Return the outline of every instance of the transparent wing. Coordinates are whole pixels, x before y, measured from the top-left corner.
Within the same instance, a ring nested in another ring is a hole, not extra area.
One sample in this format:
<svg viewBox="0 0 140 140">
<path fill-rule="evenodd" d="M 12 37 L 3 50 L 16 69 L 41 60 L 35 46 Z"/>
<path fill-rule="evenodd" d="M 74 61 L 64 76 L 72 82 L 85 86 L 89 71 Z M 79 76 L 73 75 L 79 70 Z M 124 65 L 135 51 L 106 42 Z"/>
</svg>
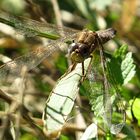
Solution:
<svg viewBox="0 0 140 140">
<path fill-rule="evenodd" d="M 66 73 L 60 79 L 57 83 L 49 97 L 47 101 L 46 100 L 46 104 L 43 115 L 43 120 L 45 128 L 46 130 L 47 128 L 47 133 L 54 133 L 55 135 L 59 132 L 60 132 L 65 123 L 68 119 L 68 117 L 74 105 L 74 102 L 79 91 L 79 84 L 82 78 L 82 66 L 79 62 L 79 64 L 77 64 L 74 70 L 70 72 Z M 86 72 L 87 70 L 91 59 L 89 58 L 85 60 L 85 66 L 84 68 Z M 57 104 L 56 102 L 57 100 Z"/>
<path fill-rule="evenodd" d="M 46 58 L 50 55 L 55 51 L 57 51 L 63 46 L 61 45 L 66 45 L 65 42 L 66 41 L 69 39 L 75 38 L 76 33 L 72 36 L 67 36 L 61 39 L 59 39 L 55 41 L 52 42 L 46 46 L 38 48 L 37 50 L 29 53 L 23 56 L 19 57 L 12 61 L 7 63 L 0 67 L 0 82 L 1 84 L 7 80 L 9 76 L 10 78 L 11 76 L 17 78 L 15 77 L 20 76 L 21 69 L 25 66 L 27 70 L 28 71 L 34 68 L 39 64 Z"/>
<path fill-rule="evenodd" d="M 17 18 L 16 18 L 11 15 L 6 14 L 8 13 L 1 12 L 0 15 L 0 22 L 4 23 L 13 27 L 22 34 L 27 36 L 29 37 L 38 36 L 42 37 L 46 37 L 50 39 L 55 39 L 55 41 L 53 41 L 49 44 L 41 48 L 41 47 L 36 50 L 37 51 L 31 52 L 25 55 L 15 59 L 15 60 L 4 65 L 0 67 L 0 83 L 7 80 L 8 76 L 10 76 L 11 75 L 16 77 L 20 75 L 20 72 L 24 65 L 25 67 L 26 65 L 27 71 L 28 71 L 32 69 L 38 65 L 41 61 L 47 57 L 52 53 L 55 51 L 58 51 L 64 44 L 66 47 L 65 43 L 66 41 L 75 39 L 76 35 L 76 31 L 65 27 L 64 28 L 60 28 L 50 24 L 44 24 L 33 20 L 27 19 L 20 19 L 23 21 L 21 21 Z"/>
<path fill-rule="evenodd" d="M 111 133 L 116 134 L 120 132 L 123 127 L 125 123 L 125 111 L 123 103 L 119 93 L 115 86 L 113 85 L 109 76 L 110 75 L 107 70 L 105 73 L 107 78 L 106 83 L 105 82 L 104 76 L 104 72 L 101 65 L 101 58 L 99 54 L 94 54 L 92 62 L 91 70 L 89 72 L 88 76 L 90 84 L 91 90 L 90 98 L 90 102 L 92 106 L 92 110 L 93 110 L 96 117 L 98 118 L 98 117 L 102 118 L 109 130 L 110 128 Z M 103 62 L 107 63 L 106 61 Z"/>
<path fill-rule="evenodd" d="M 8 25 L 12 26 L 13 27 L 20 33 L 29 37 L 37 36 L 44 37 L 52 39 L 57 39 L 63 36 L 66 36 L 71 34 L 71 35 L 77 32 L 77 30 L 72 29 L 65 27 L 61 28 L 63 27 L 57 27 L 54 25 L 47 23 L 43 23 L 33 20 L 26 18 L 20 18 L 20 21 L 18 18 L 3 12 L 1 12 L 0 15 L 0 22 L 5 23 Z"/>
</svg>

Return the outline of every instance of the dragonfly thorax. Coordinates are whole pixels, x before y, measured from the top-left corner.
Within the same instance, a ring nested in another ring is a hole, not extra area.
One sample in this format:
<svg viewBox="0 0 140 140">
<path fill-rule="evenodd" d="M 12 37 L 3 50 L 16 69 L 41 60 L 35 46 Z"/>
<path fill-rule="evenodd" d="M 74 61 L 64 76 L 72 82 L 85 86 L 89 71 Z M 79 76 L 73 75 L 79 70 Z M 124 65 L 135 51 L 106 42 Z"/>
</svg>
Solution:
<svg viewBox="0 0 140 140">
<path fill-rule="evenodd" d="M 90 55 L 93 51 L 94 49 L 95 51 L 96 46 L 97 34 L 94 32 L 86 30 L 84 30 L 84 31 L 80 33 L 76 43 L 72 43 L 70 46 L 69 54 L 72 61 L 73 62 L 80 63 L 84 61 L 85 59 L 90 57 Z"/>
</svg>

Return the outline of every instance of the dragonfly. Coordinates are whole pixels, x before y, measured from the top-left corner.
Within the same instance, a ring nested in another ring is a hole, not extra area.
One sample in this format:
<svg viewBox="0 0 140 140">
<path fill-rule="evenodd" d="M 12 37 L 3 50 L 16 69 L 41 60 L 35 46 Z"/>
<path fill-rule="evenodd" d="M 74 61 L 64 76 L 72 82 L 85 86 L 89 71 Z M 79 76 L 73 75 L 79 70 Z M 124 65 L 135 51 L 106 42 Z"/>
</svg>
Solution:
<svg viewBox="0 0 140 140">
<path fill-rule="evenodd" d="M 122 104 L 119 101 L 120 98 L 116 89 L 110 82 L 109 77 L 106 72 L 108 68 L 106 62 L 105 56 L 102 44 L 104 44 L 115 36 L 116 32 L 112 27 L 108 29 L 99 31 L 91 31 L 87 29 L 80 31 L 74 30 L 66 27 L 62 28 L 56 27 L 50 24 L 46 24 L 35 21 L 25 19 L 21 21 L 16 18 L 6 16 L 2 14 L 0 16 L 0 22 L 4 23 L 13 27 L 19 32 L 29 37 L 34 37 L 36 36 L 49 38 L 53 40 L 44 47 L 43 48 L 39 48 L 35 51 L 29 53 L 15 59 L 5 64 L 0 67 L 0 79 L 1 79 L 0 83 L 2 84 L 11 76 L 15 77 L 20 76 L 22 70 L 24 66 L 28 72 L 38 66 L 41 62 L 49 56 L 56 51 L 60 50 L 62 46 L 66 44 L 69 39 L 71 43 L 68 48 L 68 55 L 72 62 L 72 65 L 66 74 L 62 76 L 53 90 L 49 98 L 46 103 L 46 106 L 44 110 L 43 117 L 44 124 L 46 129 L 50 128 L 50 132 L 54 131 L 63 127 L 64 123 L 72 109 L 76 95 L 79 89 L 79 83 L 85 79 L 86 75 L 89 75 L 90 82 L 92 91 L 95 92 L 93 95 L 97 95 L 95 86 L 96 81 L 101 81 L 102 85 L 100 92 L 98 96 L 101 95 L 101 99 L 99 101 L 101 108 L 95 106 L 100 113 L 97 113 L 97 116 L 102 116 L 102 117 L 110 129 L 115 133 L 116 127 L 120 130 L 124 125 L 125 120 L 124 109 L 121 110 L 122 119 L 122 123 L 119 123 L 115 125 L 112 124 L 112 106 L 114 101 L 116 104 Z M 99 49 L 99 60 L 97 61 L 94 57 L 94 52 Z M 73 83 L 70 89 L 64 90 L 69 83 Z M 100 67 L 102 72 L 100 74 L 95 66 Z M 69 92 L 74 92 L 71 97 Z M 51 105 L 58 101 L 59 104 Z M 109 93 L 111 92 L 115 93 L 113 96 Z M 54 111 L 56 115 L 60 114 L 60 116 L 54 116 Z M 116 103 L 116 96 L 118 99 L 118 103 Z M 67 109 L 67 105 L 70 106 L 68 111 Z M 98 63 L 94 66 L 94 61 Z M 100 80 L 96 80 L 97 75 Z M 56 106 L 58 107 L 58 110 L 55 110 Z M 63 113 L 63 105 L 65 109 Z M 121 108 L 117 108 L 116 111 L 120 109 Z M 91 78 L 92 74 L 93 78 Z M 51 121 L 49 120 L 51 117 Z M 51 122 L 51 124 L 48 123 Z"/>
<path fill-rule="evenodd" d="M 111 39 L 115 36 L 116 32 L 114 29 L 110 28 L 109 29 L 101 31 L 94 32 L 89 30 L 83 30 L 82 32 L 78 33 L 77 37 L 74 42 L 70 45 L 69 49 L 69 53 L 71 60 L 73 64 L 68 73 L 67 73 L 58 81 L 46 103 L 46 105 L 43 116 L 44 124 L 46 124 L 47 130 L 47 134 L 49 135 L 50 133 L 54 135 L 58 134 L 61 130 L 67 120 L 67 118 L 71 111 L 77 94 L 79 90 L 78 86 L 85 77 L 85 75 L 88 75 L 88 79 L 90 82 L 91 88 L 93 93 L 92 94 L 92 98 L 94 99 L 93 110 L 95 111 L 96 115 L 97 116 L 101 116 L 109 128 L 112 133 L 115 134 L 119 133 L 123 127 L 125 123 L 125 111 L 123 107 L 123 105 L 121 101 L 121 97 L 117 94 L 119 93 L 114 93 L 116 89 L 111 86 L 108 80 L 109 77 L 106 74 L 107 66 L 105 61 L 106 61 L 104 53 L 102 44 L 103 44 Z M 121 122 L 113 124 L 112 113 L 113 110 L 112 107 L 113 102 L 117 102 L 119 109 L 120 113 Z M 96 56 L 94 59 L 94 54 L 96 49 L 99 49 L 99 53 L 98 58 Z M 58 104 L 55 104 L 56 99 L 58 102 Z M 97 76 L 99 79 L 98 81 L 96 78 Z M 110 95 L 110 92 L 112 92 L 112 95 Z M 97 84 L 98 85 L 98 91 L 97 88 Z M 103 87 L 99 87 L 100 85 Z M 101 72 L 97 72 L 100 71 L 101 69 Z"/>
</svg>

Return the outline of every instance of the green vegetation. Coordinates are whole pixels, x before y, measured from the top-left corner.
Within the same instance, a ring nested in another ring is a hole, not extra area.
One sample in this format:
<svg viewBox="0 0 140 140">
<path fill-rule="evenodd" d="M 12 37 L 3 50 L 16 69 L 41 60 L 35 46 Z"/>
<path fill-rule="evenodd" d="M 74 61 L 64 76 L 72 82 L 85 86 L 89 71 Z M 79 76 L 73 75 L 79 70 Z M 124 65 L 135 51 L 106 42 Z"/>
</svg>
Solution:
<svg viewBox="0 0 140 140">
<path fill-rule="evenodd" d="M 18 2 L 14 2 L 11 0 L 0 0 L 0 63 L 5 63 L 10 60 L 16 59 L 12 62 L 0 67 L 0 118 L 1 122 L 0 139 L 7 139 L 16 140 L 14 139 L 29 140 L 31 139 L 36 140 L 41 140 L 50 139 L 58 133 L 55 133 L 48 138 L 48 136 L 43 130 L 42 114 L 45 106 L 46 100 L 49 100 L 52 89 L 57 86 L 58 80 L 62 75 L 70 70 L 71 63 L 67 54 L 68 47 L 68 42 L 72 42 L 75 38 L 75 33 L 85 28 L 95 31 L 112 27 L 117 30 L 117 35 L 111 40 L 107 44 L 103 45 L 104 49 L 104 54 L 106 58 L 106 73 L 110 88 L 109 91 L 111 97 L 105 102 L 104 97 L 103 74 L 99 52 L 94 54 L 91 68 L 91 72 L 88 72 L 87 77 L 79 86 L 80 87 L 79 96 L 75 102 L 75 106 L 64 127 L 59 139 L 62 140 L 80 140 L 80 133 L 86 130 L 91 134 L 84 133 L 86 138 L 97 139 L 105 139 L 110 140 L 119 139 L 123 140 L 130 139 L 134 140 L 139 139 L 140 129 L 140 70 L 139 66 L 140 62 L 139 49 L 140 39 L 139 41 L 140 27 L 140 23 L 138 9 L 139 7 L 135 0 L 131 1 L 127 0 L 123 1 L 116 0 L 115 2 L 112 0 L 103 1 L 99 0 L 56 0 L 39 0 L 27 1 L 19 0 Z M 111 124 L 110 122 L 110 112 L 106 110 L 106 117 L 104 113 L 99 113 L 105 108 L 109 110 L 108 106 L 111 102 L 112 108 Z M 88 127 L 91 124 L 98 124 L 98 131 L 95 125 Z M 70 28 L 61 27 L 61 24 Z M 53 102 L 56 106 L 59 101 Z M 111 134 L 115 132 L 120 131 L 118 134 Z M 26 56 L 21 59 L 19 58 L 22 56 Z M 41 52 L 46 52 L 46 55 L 45 55 Z M 58 24 L 58 27 L 53 26 Z M 57 47 L 62 47 L 61 50 Z M 58 5 L 59 9 L 56 8 Z M 17 67 L 15 64 L 17 62 Z"/>
</svg>

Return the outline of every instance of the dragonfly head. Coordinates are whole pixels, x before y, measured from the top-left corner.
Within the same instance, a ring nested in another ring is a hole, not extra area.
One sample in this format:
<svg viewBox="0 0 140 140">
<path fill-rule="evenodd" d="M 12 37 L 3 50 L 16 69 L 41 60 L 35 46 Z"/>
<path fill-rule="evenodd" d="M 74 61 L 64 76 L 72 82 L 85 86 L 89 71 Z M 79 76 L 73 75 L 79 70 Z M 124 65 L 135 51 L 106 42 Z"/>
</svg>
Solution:
<svg viewBox="0 0 140 140">
<path fill-rule="evenodd" d="M 90 52 L 91 54 L 90 48 L 91 47 L 86 44 L 80 43 L 73 43 L 70 45 L 70 49 L 69 54 L 72 61 L 73 62 L 79 63 L 83 62 L 86 58 L 90 57 Z"/>
</svg>

